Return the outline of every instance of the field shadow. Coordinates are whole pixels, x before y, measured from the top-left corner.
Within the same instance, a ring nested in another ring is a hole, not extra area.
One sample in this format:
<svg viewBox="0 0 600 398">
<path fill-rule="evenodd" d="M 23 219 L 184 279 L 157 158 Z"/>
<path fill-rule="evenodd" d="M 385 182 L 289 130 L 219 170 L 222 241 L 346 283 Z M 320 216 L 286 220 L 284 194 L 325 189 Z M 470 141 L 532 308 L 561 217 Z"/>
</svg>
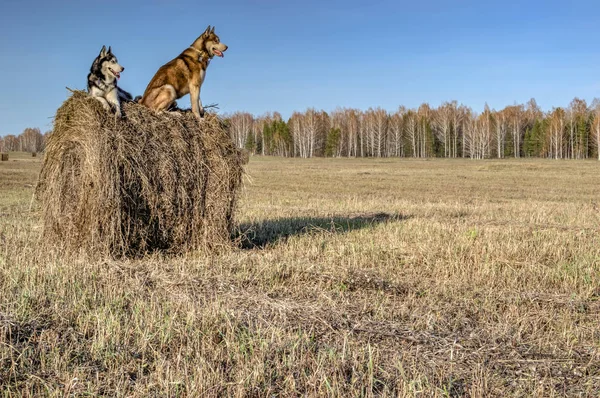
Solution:
<svg viewBox="0 0 600 398">
<path fill-rule="evenodd" d="M 235 237 L 240 243 L 242 249 L 248 249 L 263 248 L 269 245 L 285 240 L 291 236 L 301 235 L 319 232 L 325 232 L 337 234 L 374 226 L 385 222 L 407 220 L 410 216 L 398 214 L 380 213 L 373 213 L 349 217 L 308 217 L 284 218 L 241 224 Z"/>
</svg>

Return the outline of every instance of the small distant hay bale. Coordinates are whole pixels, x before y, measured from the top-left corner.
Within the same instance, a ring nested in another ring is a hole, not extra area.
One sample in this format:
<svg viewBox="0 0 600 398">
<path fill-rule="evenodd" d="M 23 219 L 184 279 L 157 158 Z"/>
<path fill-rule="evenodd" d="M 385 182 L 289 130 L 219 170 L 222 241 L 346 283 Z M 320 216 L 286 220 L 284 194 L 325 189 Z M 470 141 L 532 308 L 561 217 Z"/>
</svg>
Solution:
<svg viewBox="0 0 600 398">
<path fill-rule="evenodd" d="M 177 116 L 167 113 L 158 115 L 137 103 L 123 103 L 125 119 L 119 120 L 84 92 L 75 91 L 56 112 L 53 130 L 48 138 L 43 165 L 35 195 L 42 205 L 44 242 L 52 247 L 60 247 L 67 252 L 85 252 L 89 254 L 115 257 L 138 256 L 157 250 L 175 254 L 198 250 L 212 250 L 230 246 L 236 200 L 243 173 L 242 157 L 216 115 L 208 113 L 200 123 L 190 112 Z"/>
<path fill-rule="evenodd" d="M 32 152 L 31 154 L 32 158 L 38 157 L 37 156 L 37 152 Z"/>
<path fill-rule="evenodd" d="M 9 159 L 9 154 L 7 153 L 3 153 L 0 155 L 1 161 L 8 161 Z"/>
</svg>

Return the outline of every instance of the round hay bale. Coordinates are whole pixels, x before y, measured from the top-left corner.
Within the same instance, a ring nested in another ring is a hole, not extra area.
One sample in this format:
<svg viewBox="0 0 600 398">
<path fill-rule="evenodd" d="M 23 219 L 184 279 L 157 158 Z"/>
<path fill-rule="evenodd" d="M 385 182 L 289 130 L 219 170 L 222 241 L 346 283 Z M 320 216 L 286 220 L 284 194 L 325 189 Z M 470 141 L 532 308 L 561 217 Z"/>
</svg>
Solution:
<svg viewBox="0 0 600 398">
<path fill-rule="evenodd" d="M 232 244 L 231 237 L 236 199 L 243 172 L 242 158 L 217 116 L 209 113 L 200 123 L 191 113 L 172 114 L 164 113 L 159 115 L 136 103 L 122 103 L 125 119 L 119 119 L 102 108 L 99 102 L 81 91 L 75 91 L 57 111 L 52 132 L 48 137 L 44 160 L 36 192 L 37 199 L 42 203 L 44 242 L 71 253 L 83 251 L 89 254 L 105 256 L 137 256 L 157 250 L 175 254 L 196 250 L 214 249 Z"/>
</svg>

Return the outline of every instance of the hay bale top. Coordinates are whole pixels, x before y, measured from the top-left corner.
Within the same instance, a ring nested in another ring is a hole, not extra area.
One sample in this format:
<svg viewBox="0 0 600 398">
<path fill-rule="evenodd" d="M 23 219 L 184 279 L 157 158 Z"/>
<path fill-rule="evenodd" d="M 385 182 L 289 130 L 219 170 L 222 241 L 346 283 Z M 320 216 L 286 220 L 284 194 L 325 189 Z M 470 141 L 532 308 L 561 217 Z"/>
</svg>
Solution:
<svg viewBox="0 0 600 398">
<path fill-rule="evenodd" d="M 37 197 L 42 203 L 44 226 L 44 241 L 53 246 L 59 245 L 65 252 L 82 251 L 112 256 L 139 255 L 156 249 L 174 253 L 231 245 L 230 237 L 237 194 L 243 171 L 242 158 L 217 115 L 208 113 L 200 122 L 188 111 L 177 115 L 167 113 L 157 114 L 136 103 L 122 103 L 125 119 L 119 119 L 111 112 L 105 111 L 99 102 L 81 91 L 75 91 L 57 111 L 52 132 L 48 137 L 44 162 L 37 189 Z"/>
</svg>

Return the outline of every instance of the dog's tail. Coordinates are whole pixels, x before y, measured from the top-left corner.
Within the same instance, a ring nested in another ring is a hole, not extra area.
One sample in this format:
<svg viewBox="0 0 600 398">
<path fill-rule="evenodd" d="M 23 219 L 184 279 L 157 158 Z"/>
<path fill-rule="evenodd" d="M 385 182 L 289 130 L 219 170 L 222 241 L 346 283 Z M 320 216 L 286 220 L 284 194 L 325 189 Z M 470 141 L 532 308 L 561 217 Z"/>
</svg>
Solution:
<svg viewBox="0 0 600 398">
<path fill-rule="evenodd" d="M 140 101 L 141 101 L 143 97 L 140 95 L 136 96 L 133 100 L 133 102 L 140 103 Z"/>
</svg>

